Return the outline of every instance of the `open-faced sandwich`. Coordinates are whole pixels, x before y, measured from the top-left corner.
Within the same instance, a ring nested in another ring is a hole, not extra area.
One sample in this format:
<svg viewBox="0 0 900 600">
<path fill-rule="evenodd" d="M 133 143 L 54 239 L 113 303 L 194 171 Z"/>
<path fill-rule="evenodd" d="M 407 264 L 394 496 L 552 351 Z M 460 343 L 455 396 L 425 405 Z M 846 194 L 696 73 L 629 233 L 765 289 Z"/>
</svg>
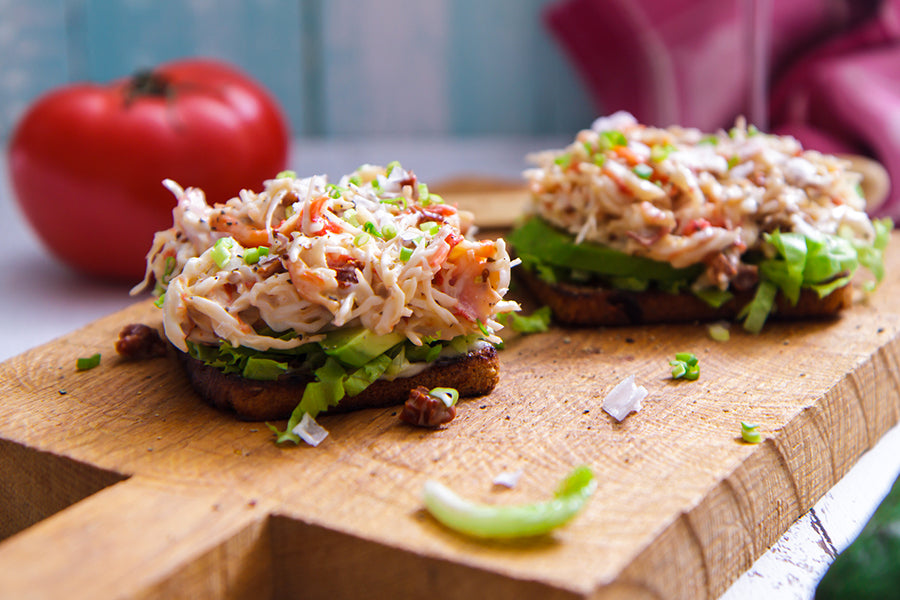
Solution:
<svg viewBox="0 0 900 600">
<path fill-rule="evenodd" d="M 850 304 L 851 279 L 859 266 L 866 267 L 875 278 L 865 283 L 868 288 L 883 277 L 883 253 L 893 224 L 888 220 L 873 221 L 866 215 L 859 174 L 849 171 L 845 160 L 803 149 L 794 138 L 765 134 L 739 120 L 733 129 L 708 135 L 691 128 L 643 126 L 628 113 L 620 112 L 597 120 L 565 149 L 539 153 L 531 157 L 538 167 L 525 172 L 533 199 L 530 213 L 507 238 L 522 263 L 521 278 L 540 300 L 551 307 L 554 319 L 568 324 L 603 325 L 740 318 L 748 331 L 759 332 L 770 315 L 793 318 L 832 315 Z"/>
<path fill-rule="evenodd" d="M 461 397 L 488 394 L 498 380 L 498 360 L 494 346 L 497 315 L 519 309 L 517 304 L 503 299 L 509 284 L 511 263 L 503 239 L 474 241 L 472 215 L 447 204 L 396 162 L 386 168 L 366 165 L 332 185 L 322 176 L 300 179 L 288 171 L 267 182 L 261 194 L 245 191 L 224 204 L 208 205 L 201 190 L 164 182 L 177 198 L 173 227 L 155 235 L 144 282 L 132 293 L 154 283 L 167 340 L 179 351 L 196 391 L 210 403 L 249 420 L 291 419 L 280 439 L 299 440 L 292 429 L 323 412 L 403 403 L 416 386 L 455 388 Z"/>
</svg>

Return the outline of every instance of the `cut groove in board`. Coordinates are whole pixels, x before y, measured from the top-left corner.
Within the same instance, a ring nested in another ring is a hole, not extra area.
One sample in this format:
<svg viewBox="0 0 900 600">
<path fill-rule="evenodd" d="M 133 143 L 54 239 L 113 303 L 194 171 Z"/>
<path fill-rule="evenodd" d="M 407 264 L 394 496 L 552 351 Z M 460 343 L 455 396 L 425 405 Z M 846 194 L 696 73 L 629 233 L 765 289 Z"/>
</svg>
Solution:
<svg viewBox="0 0 900 600">
<path fill-rule="evenodd" d="M 126 479 L 124 475 L 56 454 L 37 450 L 0 438 L 0 541 L 5 539 L 107 487 Z"/>
</svg>

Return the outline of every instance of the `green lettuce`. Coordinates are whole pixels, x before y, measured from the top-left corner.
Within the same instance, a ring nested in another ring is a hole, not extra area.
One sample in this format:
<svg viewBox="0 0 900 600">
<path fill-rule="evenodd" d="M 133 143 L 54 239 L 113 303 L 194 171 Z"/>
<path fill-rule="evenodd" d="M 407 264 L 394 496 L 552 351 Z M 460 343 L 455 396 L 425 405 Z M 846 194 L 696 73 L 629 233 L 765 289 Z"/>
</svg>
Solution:
<svg viewBox="0 0 900 600">
<path fill-rule="evenodd" d="M 874 241 L 869 244 L 855 239 L 847 235 L 833 235 L 821 233 L 802 234 L 797 232 L 784 233 L 777 231 L 764 235 L 764 240 L 776 249 L 776 256 L 762 261 L 758 264 L 760 280 L 760 285 L 754 298 L 742 311 L 739 317 L 745 317 L 744 328 L 758 334 L 774 307 L 775 291 L 781 291 L 793 306 L 798 302 L 801 288 L 813 289 L 821 298 L 848 284 L 859 267 L 865 267 L 873 276 L 875 281 L 867 283 L 866 288 L 871 290 L 884 278 L 884 265 L 883 256 L 894 224 L 889 218 L 873 221 L 876 234 Z"/>
</svg>

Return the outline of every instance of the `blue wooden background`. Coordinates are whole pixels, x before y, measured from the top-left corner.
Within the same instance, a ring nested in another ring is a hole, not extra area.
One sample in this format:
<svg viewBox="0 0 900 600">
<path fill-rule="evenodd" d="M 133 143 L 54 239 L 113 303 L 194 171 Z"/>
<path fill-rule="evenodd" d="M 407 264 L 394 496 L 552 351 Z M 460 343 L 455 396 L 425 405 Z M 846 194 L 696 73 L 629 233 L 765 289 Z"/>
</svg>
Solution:
<svg viewBox="0 0 900 600">
<path fill-rule="evenodd" d="M 0 140 L 6 139 L 28 104 L 45 90 L 76 80 L 108 81 L 162 61 L 189 55 L 211 56 L 230 61 L 250 73 L 278 97 L 297 136 L 480 135 L 571 133 L 589 124 L 596 111 L 577 77 L 542 25 L 540 15 L 546 0 L 103 0 L 0 0 Z"/>
</svg>

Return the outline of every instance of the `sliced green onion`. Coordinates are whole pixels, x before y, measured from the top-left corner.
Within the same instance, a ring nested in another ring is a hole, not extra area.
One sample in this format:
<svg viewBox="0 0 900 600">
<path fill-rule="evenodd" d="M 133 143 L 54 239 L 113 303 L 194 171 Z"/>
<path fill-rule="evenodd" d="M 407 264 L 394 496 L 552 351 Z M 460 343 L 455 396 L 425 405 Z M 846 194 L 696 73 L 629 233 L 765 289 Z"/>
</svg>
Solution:
<svg viewBox="0 0 900 600">
<path fill-rule="evenodd" d="M 424 486 L 423 498 L 426 508 L 439 522 L 460 533 L 479 538 L 512 538 L 534 536 L 546 534 L 571 520 L 584 506 L 597 487 L 596 481 L 589 466 L 578 466 L 560 484 L 552 500 L 529 504 L 495 506 L 476 503 L 461 497 L 445 486 L 435 481 L 427 481 Z"/>
<path fill-rule="evenodd" d="M 269 248 L 265 246 L 261 246 L 259 247 L 246 249 L 244 255 L 244 262 L 249 265 L 256 264 L 261 257 L 268 256 L 269 252 Z"/>
<path fill-rule="evenodd" d="M 692 353 L 683 352 L 675 354 L 675 359 L 668 363 L 673 367 L 671 373 L 673 379 L 697 380 L 699 377 L 699 359 Z"/>
<path fill-rule="evenodd" d="M 211 255 L 212 258 L 216 264 L 220 269 L 226 265 L 231 258 L 231 249 L 234 243 L 232 238 L 227 237 L 218 239 L 214 245 Z"/>
<path fill-rule="evenodd" d="M 341 218 L 353 226 L 357 227 L 359 226 L 358 215 L 357 211 L 352 208 L 345 210 Z"/>
<path fill-rule="evenodd" d="M 76 362 L 76 366 L 77 370 L 81 371 L 93 369 L 99 365 L 101 360 L 101 353 L 97 353 L 89 357 L 83 357 L 77 358 Z"/>
<path fill-rule="evenodd" d="M 287 178 L 296 179 L 297 176 L 295 171 L 291 170 L 285 170 L 280 172 L 276 175 L 276 179 Z"/>
<path fill-rule="evenodd" d="M 599 167 L 601 167 L 605 164 L 606 160 L 606 158 L 605 154 L 599 153 L 598 153 L 593 156 L 593 163 Z"/>
<path fill-rule="evenodd" d="M 438 233 L 440 226 L 437 222 L 430 221 L 419 224 L 419 228 L 420 230 L 430 235 L 434 235 Z"/>
<path fill-rule="evenodd" d="M 389 204 L 397 206 L 402 206 L 401 210 L 407 210 L 408 206 L 407 198 L 403 194 L 394 198 L 387 198 L 379 200 L 383 204 Z"/>
<path fill-rule="evenodd" d="M 554 159 L 555 164 L 559 165 L 563 170 L 567 169 L 571 165 L 572 157 L 570 153 L 566 153 L 559 156 Z"/>
<path fill-rule="evenodd" d="M 611 130 L 607 131 L 604 131 L 599 134 L 600 147 L 605 150 L 606 150 L 621 146 L 627 146 L 628 142 L 626 137 L 622 132 L 615 130 Z"/>
<path fill-rule="evenodd" d="M 642 179 L 649 179 L 653 173 L 653 168 L 646 164 L 642 163 L 635 166 L 632 170 L 636 175 Z"/>
<path fill-rule="evenodd" d="M 335 184 L 327 184 L 326 189 L 329 197 L 333 199 L 337 199 L 341 198 L 344 192 L 349 190 Z"/>
<path fill-rule="evenodd" d="M 398 161 L 394 160 L 389 163 L 388 164 L 386 168 L 386 176 L 390 176 L 392 171 L 396 167 L 401 167 L 401 163 Z"/>
<path fill-rule="evenodd" d="M 429 200 L 429 192 L 427 184 L 423 183 L 418 183 L 419 199 L 420 204 Z"/>
<path fill-rule="evenodd" d="M 386 223 L 382 228 L 381 232 L 385 240 L 390 240 L 397 236 L 398 231 L 397 227 L 392 223 Z"/>
<path fill-rule="evenodd" d="M 404 263 L 408 262 L 412 256 L 414 251 L 412 249 L 405 247 L 401 247 L 399 256 L 401 261 Z"/>
<path fill-rule="evenodd" d="M 586 141 L 582 144 L 586 152 L 589 157 L 593 155 L 594 154 L 594 150 L 591 144 L 587 141 Z"/>
<path fill-rule="evenodd" d="M 482 334 L 486 337 L 490 337 L 491 333 L 491 332 L 481 320 L 476 320 L 478 327 Z"/>
<path fill-rule="evenodd" d="M 161 308 L 164 302 L 165 298 L 165 293 L 163 290 L 153 304 L 158 308 Z"/>
<path fill-rule="evenodd" d="M 738 165 L 740 161 L 740 158 L 736 155 L 734 155 L 728 159 L 727 163 L 728 169 L 731 169 Z"/>
<path fill-rule="evenodd" d="M 666 159 L 671 153 L 675 148 L 670 144 L 666 143 L 661 145 L 653 145 L 651 149 L 650 159 L 655 162 L 660 162 Z"/>
<path fill-rule="evenodd" d="M 675 355 L 676 360 L 682 361 L 692 366 L 698 364 L 698 358 L 692 353 L 682 352 Z"/>
<path fill-rule="evenodd" d="M 711 145 L 715 146 L 718 145 L 719 141 L 718 137 L 713 134 L 702 137 L 698 144 L 701 145 Z"/>
<path fill-rule="evenodd" d="M 759 425 L 741 421 L 741 437 L 745 442 L 753 444 L 760 443 L 762 440 L 762 434 L 758 431 Z"/>
<path fill-rule="evenodd" d="M 371 237 L 367 232 L 363 232 L 354 237 L 354 246 L 360 247 L 371 241 Z"/>
<path fill-rule="evenodd" d="M 358 187 L 363 183 L 361 179 L 358 175 L 354 175 L 349 178 L 348 183 Z"/>
<path fill-rule="evenodd" d="M 366 222 L 363 226 L 363 230 L 367 233 L 371 234 L 371 235 L 379 238 L 383 238 L 382 234 L 377 228 L 372 221 Z"/>
<path fill-rule="evenodd" d="M 430 192 L 428 198 L 430 204 L 444 204 L 444 199 L 439 195 L 432 192 Z"/>
<path fill-rule="evenodd" d="M 459 398 L 459 392 L 454 388 L 437 387 L 429 390 L 429 395 L 440 400 L 448 407 L 455 405 Z"/>
<path fill-rule="evenodd" d="M 759 134 L 760 132 L 758 128 L 755 125 L 751 124 L 748 127 L 748 137 L 751 137 Z"/>
</svg>

